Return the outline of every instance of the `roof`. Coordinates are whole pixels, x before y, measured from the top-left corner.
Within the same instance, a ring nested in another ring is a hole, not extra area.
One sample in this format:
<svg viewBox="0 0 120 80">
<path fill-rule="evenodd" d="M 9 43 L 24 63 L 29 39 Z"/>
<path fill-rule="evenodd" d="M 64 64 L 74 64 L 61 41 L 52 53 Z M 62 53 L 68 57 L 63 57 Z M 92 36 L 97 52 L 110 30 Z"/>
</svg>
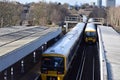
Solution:
<svg viewBox="0 0 120 80">
<path fill-rule="evenodd" d="M 49 28 L 40 26 L 33 26 L 29 27 L 21 26 L 15 26 L 17 27 L 5 28 L 1 28 L 0 31 L 1 35 L 0 33 L 0 64 L 3 66 L 0 66 L 0 71 L 1 71 L 12 65 L 24 57 L 28 55 L 32 52 L 38 48 L 46 42 L 54 38 L 60 34 L 61 32 L 61 28 L 55 27 L 53 28 Z"/>
<path fill-rule="evenodd" d="M 96 31 L 96 28 L 94 27 L 96 27 L 94 23 L 87 23 L 85 30 L 86 31 Z"/>
<path fill-rule="evenodd" d="M 83 15 L 83 22 L 87 22 L 87 16 Z"/>
<path fill-rule="evenodd" d="M 94 18 L 90 18 L 89 17 L 88 22 L 94 22 Z"/>
<path fill-rule="evenodd" d="M 83 29 L 84 29 L 85 23 L 79 23 L 72 29 L 70 30 L 72 31 L 70 31 L 61 39 L 51 47 L 44 52 L 44 54 L 49 54 L 53 53 L 60 54 L 66 56 L 67 56 L 71 48 L 82 33 Z"/>
</svg>

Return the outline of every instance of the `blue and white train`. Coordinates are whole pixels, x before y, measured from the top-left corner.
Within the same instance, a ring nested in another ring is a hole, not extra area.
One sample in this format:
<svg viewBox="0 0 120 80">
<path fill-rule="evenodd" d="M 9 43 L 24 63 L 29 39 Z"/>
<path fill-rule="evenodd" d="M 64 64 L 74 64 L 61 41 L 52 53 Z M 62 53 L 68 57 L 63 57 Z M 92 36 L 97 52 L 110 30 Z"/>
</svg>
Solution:
<svg viewBox="0 0 120 80">
<path fill-rule="evenodd" d="M 95 21 L 94 18 L 89 18 L 88 21 L 88 23 L 93 23 Z"/>
<path fill-rule="evenodd" d="M 84 39 L 86 43 L 91 43 L 89 44 L 96 43 L 97 39 L 97 33 L 96 28 L 97 28 L 95 24 L 94 25 L 94 20 L 95 19 L 91 18 L 89 19 L 84 32 Z"/>
<path fill-rule="evenodd" d="M 70 30 L 72 31 L 70 31 L 62 38 L 51 47 L 46 50 L 42 55 L 41 70 L 41 76 L 42 80 L 63 80 L 64 77 L 67 72 L 67 71 L 69 68 L 72 60 L 74 56 L 76 51 L 77 51 L 79 41 L 83 34 L 82 35 L 85 25 L 85 23 L 79 23 L 72 29 Z"/>
</svg>

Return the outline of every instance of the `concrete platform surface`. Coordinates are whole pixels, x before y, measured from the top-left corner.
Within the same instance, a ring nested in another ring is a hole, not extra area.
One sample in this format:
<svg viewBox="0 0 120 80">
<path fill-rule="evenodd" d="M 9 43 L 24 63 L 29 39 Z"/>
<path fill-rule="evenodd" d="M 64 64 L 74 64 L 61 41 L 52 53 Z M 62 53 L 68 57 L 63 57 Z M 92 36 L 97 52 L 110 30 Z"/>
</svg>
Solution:
<svg viewBox="0 0 120 80">
<path fill-rule="evenodd" d="M 103 45 L 104 46 L 105 56 L 107 63 L 106 61 L 107 66 L 108 80 L 120 80 L 120 34 L 115 31 L 112 27 L 103 26 L 99 26 L 101 32 Z"/>
</svg>

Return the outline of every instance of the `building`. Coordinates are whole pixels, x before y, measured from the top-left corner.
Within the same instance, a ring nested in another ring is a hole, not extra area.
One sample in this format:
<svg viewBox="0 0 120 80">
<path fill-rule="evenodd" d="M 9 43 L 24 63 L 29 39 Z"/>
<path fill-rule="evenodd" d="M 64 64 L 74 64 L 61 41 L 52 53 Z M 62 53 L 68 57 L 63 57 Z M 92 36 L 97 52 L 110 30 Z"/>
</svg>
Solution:
<svg viewBox="0 0 120 80">
<path fill-rule="evenodd" d="M 102 0 L 97 0 L 97 4 L 100 9 L 102 6 Z"/>
<path fill-rule="evenodd" d="M 115 7 L 116 1 L 117 0 L 106 0 L 106 7 Z"/>
<path fill-rule="evenodd" d="M 95 2 L 91 2 L 90 5 L 95 6 Z"/>
</svg>

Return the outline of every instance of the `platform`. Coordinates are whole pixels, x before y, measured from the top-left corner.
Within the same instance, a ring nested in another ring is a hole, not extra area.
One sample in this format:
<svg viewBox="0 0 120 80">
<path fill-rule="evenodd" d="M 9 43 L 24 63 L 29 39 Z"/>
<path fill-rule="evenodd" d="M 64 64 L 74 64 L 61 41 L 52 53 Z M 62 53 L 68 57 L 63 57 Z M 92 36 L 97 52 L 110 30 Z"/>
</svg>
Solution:
<svg viewBox="0 0 120 80">
<path fill-rule="evenodd" d="M 105 56 L 107 68 L 108 80 L 120 80 L 120 34 L 115 31 L 112 27 L 102 26 L 98 26 L 100 29 L 102 40 L 102 44 L 103 42 Z"/>
<path fill-rule="evenodd" d="M 29 27 L 21 26 L 12 26 L 14 27 L 4 28 L 0 28 L 0 71 L 1 71 L 12 65 L 24 57 L 32 52 L 38 48 L 46 42 L 58 36 L 61 32 L 61 28 L 57 27 L 51 27 L 51 28 L 39 26 L 33 26 Z"/>
</svg>

